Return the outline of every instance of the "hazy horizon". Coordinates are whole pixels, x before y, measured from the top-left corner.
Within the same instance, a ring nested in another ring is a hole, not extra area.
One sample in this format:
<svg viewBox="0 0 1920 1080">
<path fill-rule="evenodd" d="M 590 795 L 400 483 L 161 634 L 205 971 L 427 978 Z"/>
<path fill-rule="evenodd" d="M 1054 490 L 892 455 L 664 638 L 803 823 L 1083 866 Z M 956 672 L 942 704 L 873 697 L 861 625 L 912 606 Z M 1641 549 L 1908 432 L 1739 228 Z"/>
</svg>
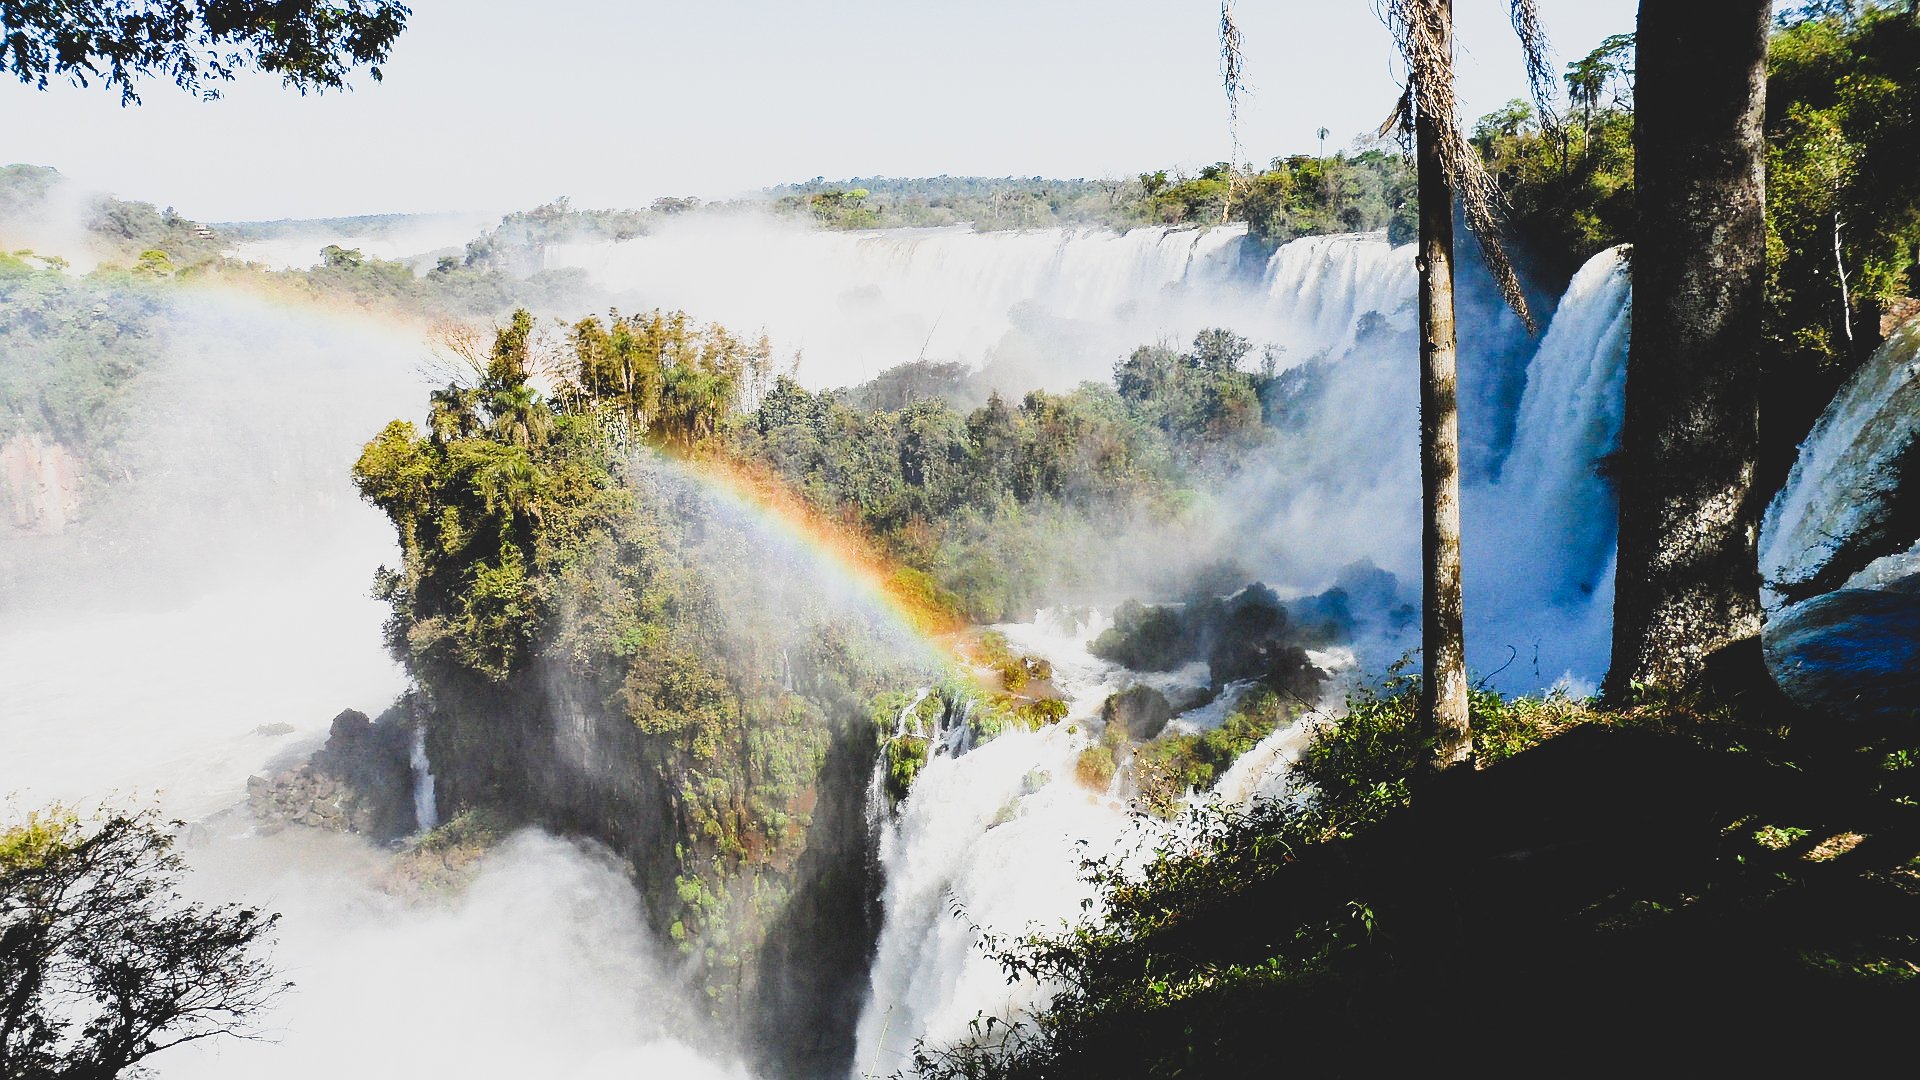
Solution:
<svg viewBox="0 0 1920 1080">
<path fill-rule="evenodd" d="M 361 75 L 350 93 L 300 97 L 269 79 L 248 76 L 225 86 L 223 100 L 204 103 L 165 84 L 143 84 L 143 105 L 125 108 L 106 90 L 0 84 L 0 108 L 11 118 L 0 160 L 53 166 L 86 187 L 169 206 L 196 220 L 233 221 L 525 208 L 566 194 L 580 206 L 639 207 L 662 195 L 721 198 L 814 177 L 975 175 L 1116 178 L 1155 168 L 1193 169 L 1227 157 L 1230 143 L 1217 63 L 1217 7 L 1213 1 L 1021 4 L 991 0 L 961 9 L 909 4 L 849 18 L 820 3 L 774 5 L 748 0 L 698 7 L 563 0 L 542 4 L 419 0 L 379 84 Z M 1393 48 L 1369 1 L 1335 5 L 1241 5 L 1251 91 L 1241 110 L 1242 161 L 1318 150 L 1317 128 L 1329 128 L 1329 151 L 1378 126 L 1398 93 Z M 1460 5 L 1461 95 L 1469 118 L 1527 92 L 1505 4 Z M 1633 28 L 1631 0 L 1541 0 L 1559 70 L 1610 34 Z"/>
</svg>

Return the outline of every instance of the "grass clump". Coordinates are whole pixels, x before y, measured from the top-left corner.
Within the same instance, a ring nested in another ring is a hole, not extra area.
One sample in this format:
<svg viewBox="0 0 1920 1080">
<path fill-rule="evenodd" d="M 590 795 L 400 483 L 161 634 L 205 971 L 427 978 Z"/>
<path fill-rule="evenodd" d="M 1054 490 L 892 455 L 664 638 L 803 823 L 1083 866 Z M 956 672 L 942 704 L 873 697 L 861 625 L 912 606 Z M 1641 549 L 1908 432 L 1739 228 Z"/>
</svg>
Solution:
<svg viewBox="0 0 1920 1080">
<path fill-rule="evenodd" d="M 1242 697 L 1219 728 L 1199 733 L 1164 735 L 1139 747 L 1134 761 L 1142 805 L 1151 813 L 1164 818 L 1175 815 L 1188 791 L 1207 791 L 1237 760 L 1282 725 L 1295 719 L 1298 711 L 1270 689 L 1259 686 Z"/>
</svg>

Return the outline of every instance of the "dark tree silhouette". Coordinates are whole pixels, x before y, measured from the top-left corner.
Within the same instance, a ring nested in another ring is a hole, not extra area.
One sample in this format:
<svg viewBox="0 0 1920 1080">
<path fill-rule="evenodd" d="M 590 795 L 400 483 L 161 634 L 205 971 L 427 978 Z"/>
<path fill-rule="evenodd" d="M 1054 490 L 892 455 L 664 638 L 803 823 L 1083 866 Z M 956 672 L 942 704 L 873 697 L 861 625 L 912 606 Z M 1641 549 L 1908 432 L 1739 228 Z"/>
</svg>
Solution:
<svg viewBox="0 0 1920 1080">
<path fill-rule="evenodd" d="M 250 1036 L 249 1022 L 282 990 L 262 952 L 278 916 L 238 906 L 210 907 L 185 901 L 176 890 L 184 867 L 173 849 L 173 837 L 153 814 L 113 815 L 92 826 L 67 813 L 55 810 L 0 833 L 0 1079 L 101 1080 L 121 1076 L 155 1053 L 188 1042 L 223 1035 Z"/>
<path fill-rule="evenodd" d="M 123 104 L 137 104 L 136 81 L 159 77 L 207 98 L 219 96 L 219 84 L 250 68 L 271 73 L 301 92 L 343 88 L 352 69 L 366 64 L 373 80 L 412 12 L 396 0 L 171 0 L 8 0 L 0 5 L 0 69 L 43 90 L 52 79 L 65 79 L 84 88 L 94 82 L 119 91 Z"/>
<path fill-rule="evenodd" d="M 1620 519 L 1613 655 L 1606 690 L 1616 701 L 1641 688 L 1668 691 L 1692 688 L 1711 676 L 1709 662 L 1720 656 L 1732 682 L 1763 676 L 1757 643 L 1761 622 L 1756 545 L 1760 505 L 1752 486 L 1759 445 L 1759 365 L 1766 266 L 1764 111 L 1769 0 L 1723 0 L 1712 4 L 1643 0 L 1638 16 L 1635 133 L 1638 221 L 1632 265 L 1634 299 L 1619 477 Z"/>
<path fill-rule="evenodd" d="M 1381 133 L 1411 126 L 1419 185 L 1420 391 L 1422 517 L 1422 692 L 1419 709 L 1423 729 L 1431 741 L 1428 766 L 1437 772 L 1470 761 L 1473 752 L 1465 655 L 1461 539 L 1456 333 L 1453 288 L 1453 216 L 1456 199 L 1504 296 L 1531 332 L 1536 326 L 1500 237 L 1499 192 L 1468 140 L 1459 119 L 1455 91 L 1452 0 L 1385 0 L 1381 9 L 1407 66 L 1407 87 L 1398 108 Z M 1550 122 L 1545 36 L 1533 0 L 1509 0 L 1510 17 L 1527 59 L 1529 77 L 1543 120 Z"/>
</svg>

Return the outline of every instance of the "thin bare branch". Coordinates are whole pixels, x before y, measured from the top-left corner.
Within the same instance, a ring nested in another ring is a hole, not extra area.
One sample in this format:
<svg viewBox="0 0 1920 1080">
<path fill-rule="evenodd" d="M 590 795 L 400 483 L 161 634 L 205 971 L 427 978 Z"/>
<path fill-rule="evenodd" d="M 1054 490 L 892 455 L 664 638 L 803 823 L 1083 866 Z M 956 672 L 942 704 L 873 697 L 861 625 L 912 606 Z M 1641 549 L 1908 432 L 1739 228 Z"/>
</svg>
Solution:
<svg viewBox="0 0 1920 1080">
<path fill-rule="evenodd" d="M 1379 0 L 1377 11 L 1394 36 L 1407 66 L 1407 99 L 1413 107 L 1396 112 L 1407 125 L 1420 114 L 1435 118 L 1442 133 L 1439 156 L 1489 271 L 1505 299 L 1532 334 L 1538 328 L 1503 241 L 1503 195 L 1467 138 L 1458 113 L 1452 45 L 1433 0 Z M 1544 37 L 1534 25 L 1532 33 L 1544 50 Z M 1529 67 L 1533 68 L 1535 50 L 1529 45 Z M 1530 0 L 1511 0 L 1517 8 Z M 1538 63 L 1545 65 L 1545 53 L 1541 50 Z"/>
<path fill-rule="evenodd" d="M 1556 104 L 1558 82 L 1553 67 L 1551 46 L 1538 10 L 1537 0 L 1509 0 L 1512 25 L 1523 50 L 1531 96 L 1543 130 L 1551 138 L 1558 138 L 1561 123 Z"/>
<path fill-rule="evenodd" d="M 1244 71 L 1244 42 L 1234 13 L 1234 0 L 1221 0 L 1219 31 L 1221 74 L 1229 110 L 1229 130 L 1231 149 L 1227 164 L 1227 195 L 1223 205 L 1222 224 L 1230 218 L 1235 173 L 1241 156 L 1241 146 L 1238 127 L 1240 97 L 1245 92 Z"/>
</svg>

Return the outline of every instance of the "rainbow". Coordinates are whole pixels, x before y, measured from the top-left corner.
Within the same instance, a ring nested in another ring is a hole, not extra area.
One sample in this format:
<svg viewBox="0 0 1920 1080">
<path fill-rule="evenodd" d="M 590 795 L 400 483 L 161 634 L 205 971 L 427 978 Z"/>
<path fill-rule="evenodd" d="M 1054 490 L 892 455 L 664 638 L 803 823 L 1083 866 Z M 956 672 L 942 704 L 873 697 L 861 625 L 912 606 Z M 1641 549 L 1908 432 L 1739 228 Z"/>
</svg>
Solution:
<svg viewBox="0 0 1920 1080">
<path fill-rule="evenodd" d="M 945 660 L 954 661 L 965 624 L 929 577 L 886 557 L 857 525 L 822 514 L 765 467 L 712 453 L 677 454 L 650 450 L 648 459 L 715 498 L 719 504 L 812 559 L 854 589 L 859 598 L 903 635 Z M 364 304 L 307 290 L 291 282 L 252 269 L 218 270 L 176 278 L 155 292 L 228 314 L 256 318 L 269 313 L 295 322 L 295 329 L 316 333 L 329 329 L 349 334 L 401 334 L 427 342 L 445 330 L 447 324 L 383 304 Z"/>
<path fill-rule="evenodd" d="M 763 466 L 711 454 L 681 455 L 657 452 L 651 458 L 791 547 L 798 549 L 854 587 L 862 600 L 887 617 L 892 625 L 945 660 L 957 659 L 957 643 L 965 625 L 929 577 L 886 558 L 858 527 L 823 515 Z"/>
</svg>

